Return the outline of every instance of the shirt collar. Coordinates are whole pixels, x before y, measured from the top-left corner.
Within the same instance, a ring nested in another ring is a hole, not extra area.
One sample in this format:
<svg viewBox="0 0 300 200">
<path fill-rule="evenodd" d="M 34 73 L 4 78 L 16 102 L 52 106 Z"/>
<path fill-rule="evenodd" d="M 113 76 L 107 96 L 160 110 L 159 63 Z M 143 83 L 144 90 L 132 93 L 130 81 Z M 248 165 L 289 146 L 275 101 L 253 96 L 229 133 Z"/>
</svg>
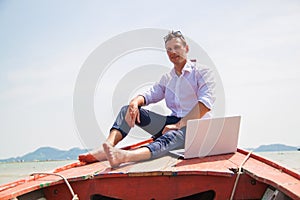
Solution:
<svg viewBox="0 0 300 200">
<path fill-rule="evenodd" d="M 189 60 L 188 59 L 182 71 L 185 72 L 183 71 L 191 72 L 192 71 L 192 67 L 194 64 Z"/>
<path fill-rule="evenodd" d="M 185 65 L 182 70 L 182 74 L 184 74 L 186 72 L 191 72 L 192 70 L 192 66 L 194 66 L 194 63 L 189 60 L 188 59 Z M 172 75 L 176 75 L 176 74 L 174 67 L 171 71 Z"/>
</svg>

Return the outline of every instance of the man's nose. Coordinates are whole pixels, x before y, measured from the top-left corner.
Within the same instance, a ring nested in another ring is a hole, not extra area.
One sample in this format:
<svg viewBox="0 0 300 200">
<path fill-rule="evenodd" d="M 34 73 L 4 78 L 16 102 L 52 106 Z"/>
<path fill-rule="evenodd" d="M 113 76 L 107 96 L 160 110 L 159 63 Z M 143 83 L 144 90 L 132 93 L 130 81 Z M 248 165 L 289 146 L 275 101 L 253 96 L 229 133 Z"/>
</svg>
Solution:
<svg viewBox="0 0 300 200">
<path fill-rule="evenodd" d="M 176 54 L 176 50 L 174 49 L 169 49 L 168 52 L 174 54 Z"/>
</svg>

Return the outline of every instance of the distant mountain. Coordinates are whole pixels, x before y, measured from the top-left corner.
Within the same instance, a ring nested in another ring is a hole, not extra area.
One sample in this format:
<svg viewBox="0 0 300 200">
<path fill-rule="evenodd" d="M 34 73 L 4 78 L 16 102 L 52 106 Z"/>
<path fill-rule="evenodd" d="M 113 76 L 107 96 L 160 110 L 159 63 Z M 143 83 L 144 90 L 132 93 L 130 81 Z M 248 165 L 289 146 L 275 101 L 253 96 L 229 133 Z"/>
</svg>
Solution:
<svg viewBox="0 0 300 200">
<path fill-rule="evenodd" d="M 83 150 L 79 148 L 73 148 L 67 151 L 61 150 L 55 148 L 49 147 L 42 147 L 36 150 L 37 151 L 32 152 L 20 157 L 5 159 L 0 160 L 0 162 L 19 162 L 38 161 L 42 161 L 61 160 L 72 160 L 77 159 L 78 155 L 86 152 L 86 150 Z"/>
<path fill-rule="evenodd" d="M 21 162 L 38 161 L 42 161 L 63 160 L 75 160 L 79 157 L 77 156 L 88 151 L 78 148 L 73 148 L 67 151 L 61 150 L 55 148 L 49 147 L 41 147 L 35 151 L 27 154 L 23 156 L 19 157 L 4 159 L 0 160 L 0 162 Z M 262 145 L 257 148 L 249 148 L 247 149 L 256 152 L 279 151 L 298 151 L 297 147 L 289 146 L 281 144 L 272 144 L 268 145 Z"/>
<path fill-rule="evenodd" d="M 277 151 L 297 151 L 298 149 L 297 147 L 289 146 L 282 144 L 272 144 L 268 145 L 262 145 L 257 148 L 251 149 L 255 152 L 260 152 Z"/>
</svg>

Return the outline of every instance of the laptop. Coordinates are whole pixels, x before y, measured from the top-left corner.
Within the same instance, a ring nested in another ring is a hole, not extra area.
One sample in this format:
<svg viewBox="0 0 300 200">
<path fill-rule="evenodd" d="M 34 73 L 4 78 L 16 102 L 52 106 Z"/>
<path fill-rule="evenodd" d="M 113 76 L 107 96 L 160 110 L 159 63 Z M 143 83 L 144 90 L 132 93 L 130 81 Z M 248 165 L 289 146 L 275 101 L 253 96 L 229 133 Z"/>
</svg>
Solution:
<svg viewBox="0 0 300 200">
<path fill-rule="evenodd" d="M 200 119 L 188 120 L 187 125 L 185 143 L 185 148 L 175 150 L 169 152 L 185 159 L 193 158 L 232 153 L 236 152 L 237 148 L 238 138 L 241 116 L 231 116 L 229 117 L 222 117 L 216 118 Z"/>
</svg>

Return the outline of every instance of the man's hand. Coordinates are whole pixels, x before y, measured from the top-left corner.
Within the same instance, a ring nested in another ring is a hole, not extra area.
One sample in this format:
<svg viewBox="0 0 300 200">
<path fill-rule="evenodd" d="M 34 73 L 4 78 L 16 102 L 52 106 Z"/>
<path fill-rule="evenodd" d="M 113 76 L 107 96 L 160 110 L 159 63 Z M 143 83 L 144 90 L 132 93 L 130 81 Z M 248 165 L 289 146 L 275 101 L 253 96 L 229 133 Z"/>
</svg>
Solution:
<svg viewBox="0 0 300 200">
<path fill-rule="evenodd" d="M 133 101 L 132 100 L 128 107 L 125 118 L 125 120 L 127 123 L 131 128 L 134 127 L 136 120 L 139 124 L 140 122 L 140 113 L 139 111 L 137 102 Z"/>
<path fill-rule="evenodd" d="M 163 134 L 164 134 L 168 131 L 173 130 L 178 130 L 185 126 L 182 120 L 181 120 L 175 124 L 166 125 L 163 130 L 162 133 Z"/>
</svg>

